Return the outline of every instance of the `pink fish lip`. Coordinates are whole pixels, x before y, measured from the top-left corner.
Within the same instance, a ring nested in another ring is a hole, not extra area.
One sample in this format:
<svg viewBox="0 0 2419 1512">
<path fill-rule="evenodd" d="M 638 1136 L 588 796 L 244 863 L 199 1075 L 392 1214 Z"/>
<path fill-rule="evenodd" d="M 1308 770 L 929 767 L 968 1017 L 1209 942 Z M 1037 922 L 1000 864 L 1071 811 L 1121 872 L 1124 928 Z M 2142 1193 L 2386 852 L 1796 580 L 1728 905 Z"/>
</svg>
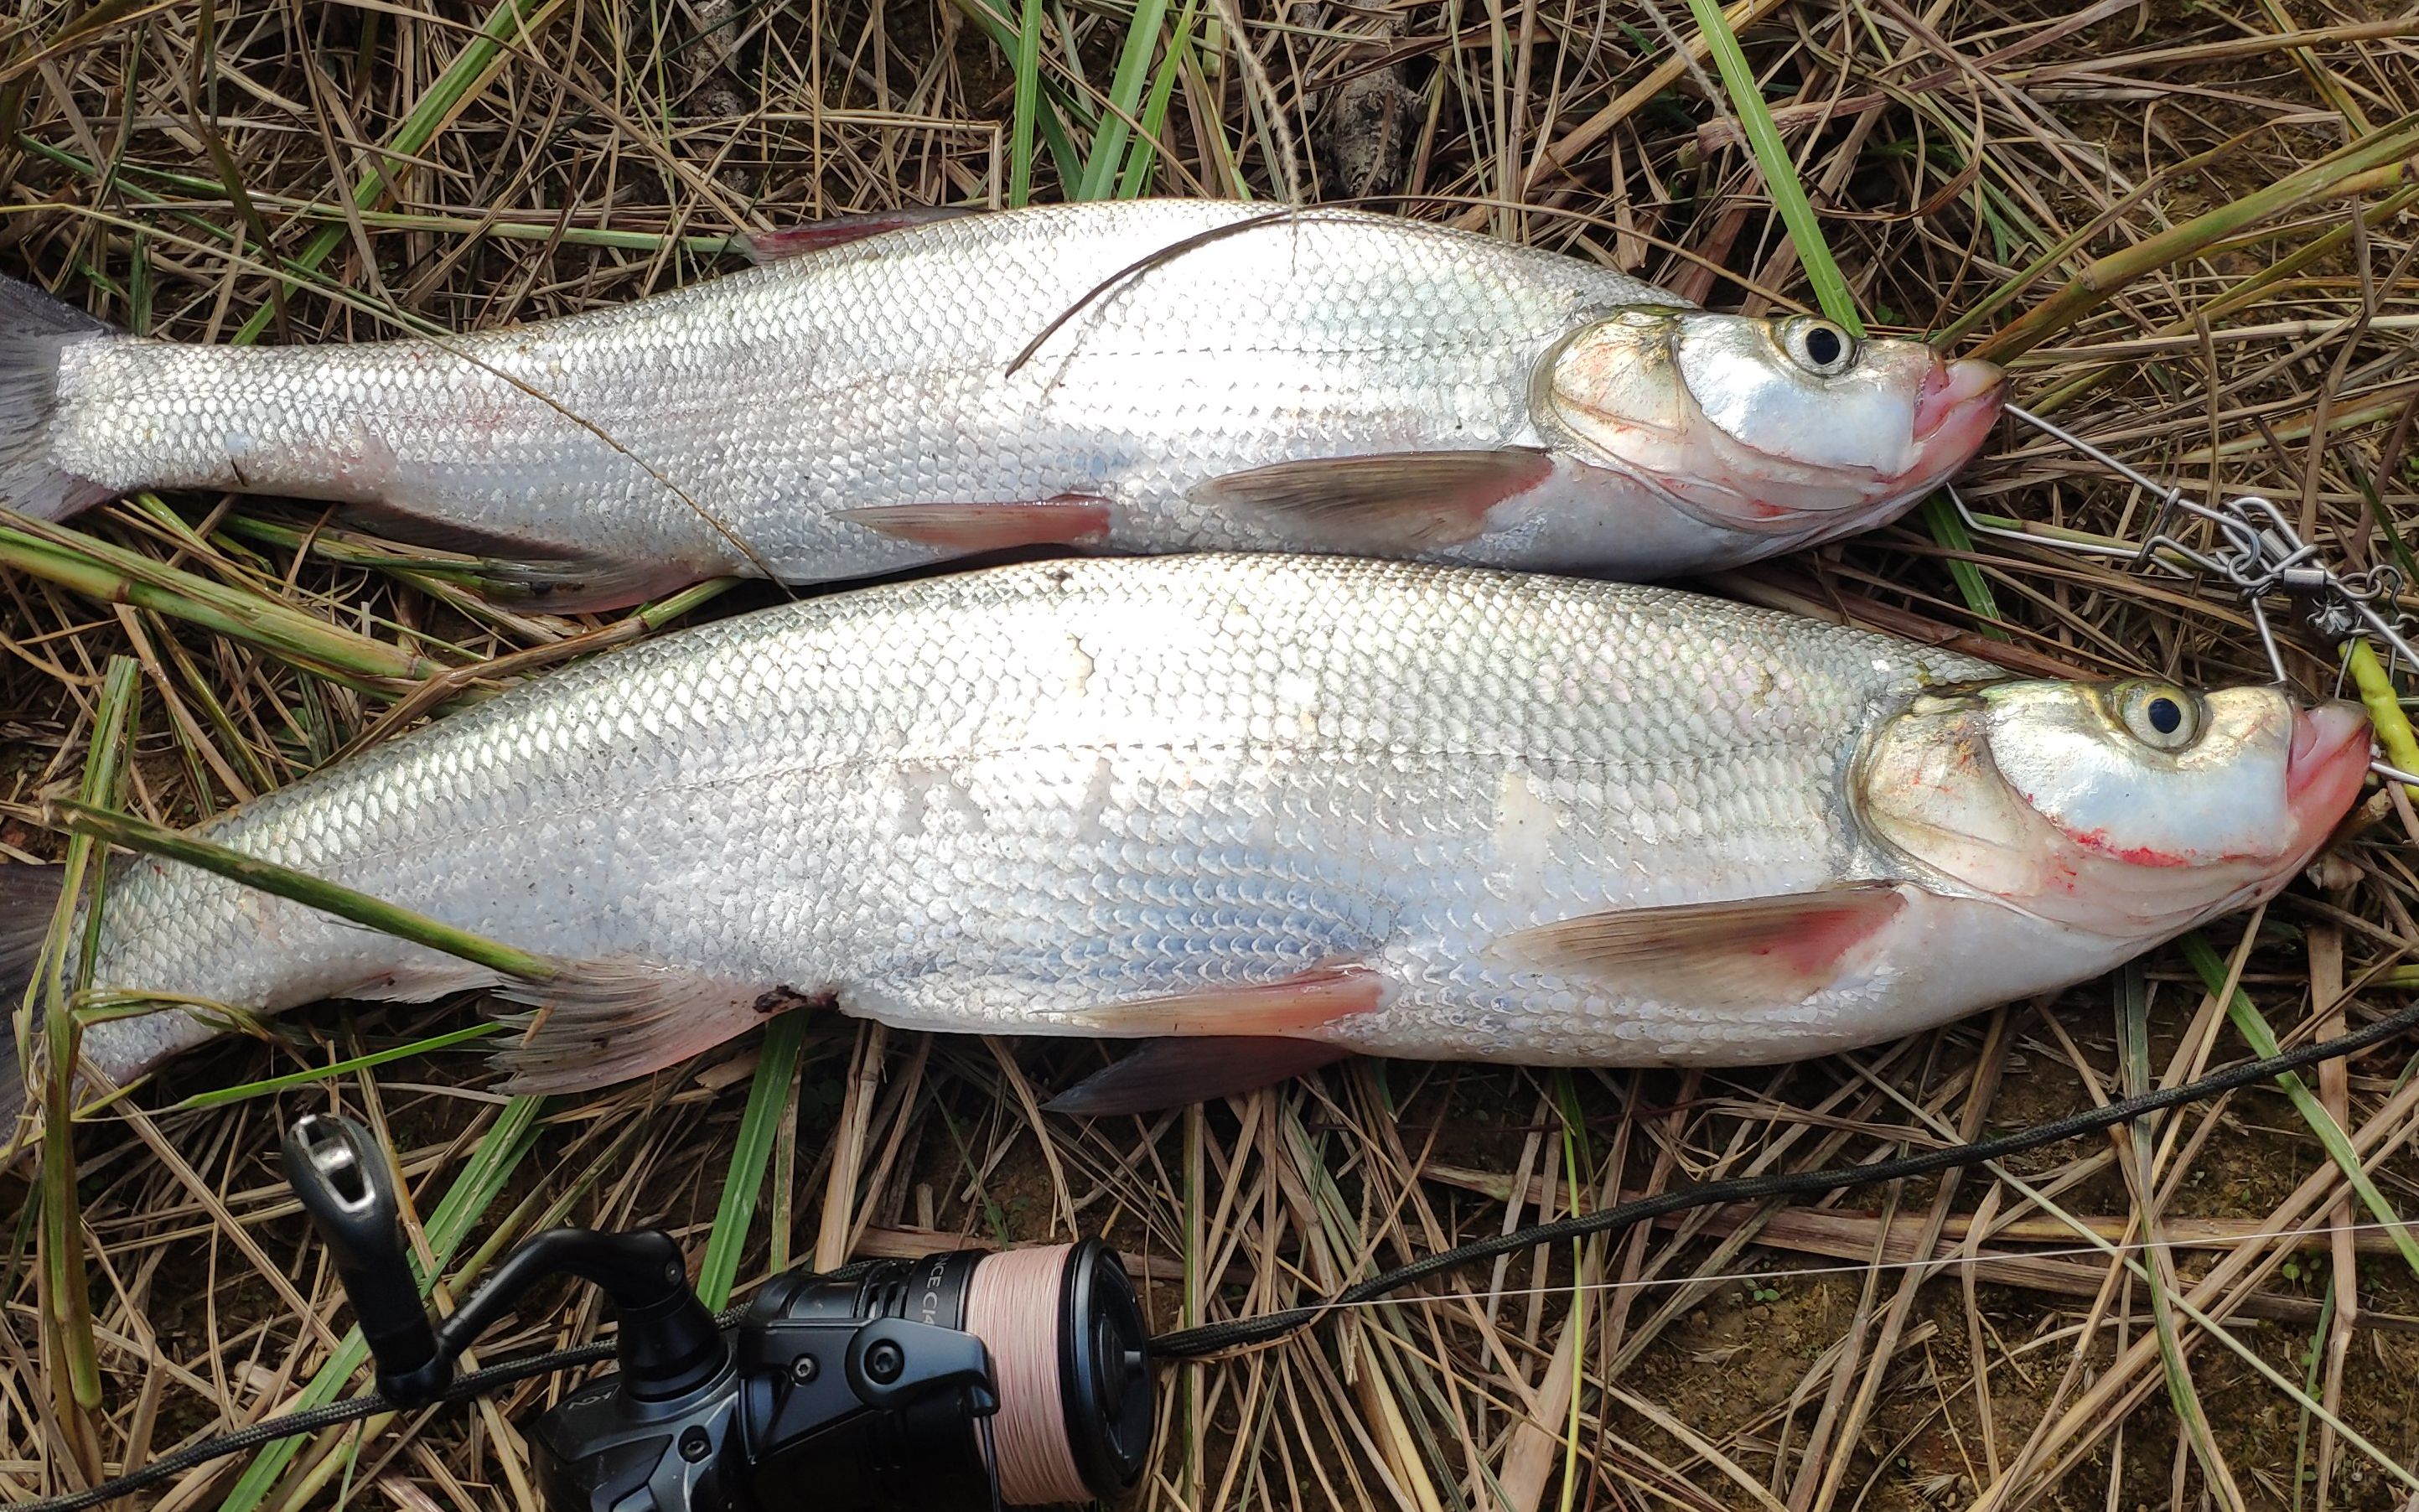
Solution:
<svg viewBox="0 0 2419 1512">
<path fill-rule="evenodd" d="M 1972 359 L 1945 362 L 1935 358 L 1918 393 L 1910 434 L 1918 455 L 1910 473 L 1952 471 L 1978 451 L 1997 418 L 2007 394 L 2008 376 L 1995 363 Z"/>
<path fill-rule="evenodd" d="M 2286 781 L 2288 802 L 2308 842 L 2316 843 L 2349 808 L 2366 775 L 2370 752 L 2370 725 L 2365 712 L 2358 704 L 2332 702 L 2296 712 Z"/>
</svg>

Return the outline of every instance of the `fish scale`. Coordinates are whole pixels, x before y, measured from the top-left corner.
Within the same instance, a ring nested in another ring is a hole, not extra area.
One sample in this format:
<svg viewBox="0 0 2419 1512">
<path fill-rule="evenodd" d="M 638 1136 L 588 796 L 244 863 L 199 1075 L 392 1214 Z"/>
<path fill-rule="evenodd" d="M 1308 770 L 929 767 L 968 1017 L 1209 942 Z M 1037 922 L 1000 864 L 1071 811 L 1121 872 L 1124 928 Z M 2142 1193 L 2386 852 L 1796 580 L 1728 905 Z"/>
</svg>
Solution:
<svg viewBox="0 0 2419 1512">
<path fill-rule="evenodd" d="M 1335 559 L 1256 556 L 1050 563 L 888 586 L 769 609 L 610 653 L 410 733 L 208 823 L 207 839 L 362 889 L 492 938 L 572 960 L 646 961 L 682 983 L 725 984 L 723 1011 L 783 987 L 904 1026 L 1005 1033 L 1101 1033 L 1086 1012 L 1106 1004 L 1273 981 L 1345 962 L 1381 974 L 1390 1000 L 1321 1032 L 1371 1051 L 1540 1063 L 1752 1058 L 1868 1039 L 1958 1010 L 1918 972 L 1753 1015 L 1675 1003 L 1499 957 L 1493 944 L 1524 929 L 1598 910 L 1770 895 L 1912 872 L 1862 839 L 1841 783 L 1861 731 L 1918 687 L 1987 674 L 1982 663 L 1869 634 L 1659 589 Z M 186 868 L 138 860 L 112 883 L 97 981 L 273 1010 L 344 992 L 420 997 L 475 980 L 454 962 Z M 175 1012 L 92 1026 L 85 1053 L 121 1075 L 211 1031 Z"/>
</svg>

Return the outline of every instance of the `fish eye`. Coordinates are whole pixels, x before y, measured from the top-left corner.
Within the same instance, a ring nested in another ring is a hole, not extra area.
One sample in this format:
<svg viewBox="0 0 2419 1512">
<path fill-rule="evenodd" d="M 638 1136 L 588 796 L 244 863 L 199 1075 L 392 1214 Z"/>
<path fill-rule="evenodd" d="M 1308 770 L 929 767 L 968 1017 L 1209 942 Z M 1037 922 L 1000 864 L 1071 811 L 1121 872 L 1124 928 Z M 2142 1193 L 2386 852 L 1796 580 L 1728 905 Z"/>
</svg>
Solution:
<svg viewBox="0 0 2419 1512">
<path fill-rule="evenodd" d="M 1819 377 L 1832 377 L 1845 371 L 1854 362 L 1857 351 L 1856 339 L 1844 329 L 1829 321 L 1813 317 L 1795 317 L 1783 323 L 1781 336 L 1783 347 L 1795 363 Z"/>
<path fill-rule="evenodd" d="M 2200 733 L 2201 717 L 2198 702 L 2185 690 L 2162 682 L 2140 681 L 2124 684 L 2117 689 L 2116 712 L 2130 734 L 2144 744 L 2163 751 L 2179 750 L 2192 744 Z"/>
</svg>

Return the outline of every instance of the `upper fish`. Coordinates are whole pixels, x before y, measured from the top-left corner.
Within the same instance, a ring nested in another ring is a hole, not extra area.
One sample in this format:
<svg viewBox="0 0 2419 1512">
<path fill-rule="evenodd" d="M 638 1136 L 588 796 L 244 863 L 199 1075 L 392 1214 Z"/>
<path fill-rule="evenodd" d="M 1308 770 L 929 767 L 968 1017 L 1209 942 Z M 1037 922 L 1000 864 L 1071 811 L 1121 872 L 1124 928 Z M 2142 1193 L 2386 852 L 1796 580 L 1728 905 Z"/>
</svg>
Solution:
<svg viewBox="0 0 2419 1512">
<path fill-rule="evenodd" d="M 1859 338 L 1820 317 L 1717 315 L 1593 263 L 1410 220 L 1342 210 L 1170 199 L 863 219 L 755 239 L 760 266 L 612 309 L 459 335 L 276 348 L 185 346 L 119 334 L 20 284 L 0 288 L 0 503 L 51 517 L 139 487 L 210 488 L 335 501 L 384 534 L 499 558 L 490 587 L 562 609 L 613 608 L 721 573 L 808 583 L 877 574 L 1003 547 L 1049 544 L 1127 552 L 1303 549 L 1644 579 L 1736 563 L 1884 523 L 1966 462 L 1989 433 L 2005 388 L 1999 369 L 1905 340 Z"/>
<path fill-rule="evenodd" d="M 803 1000 L 917 1029 L 1166 1038 L 1136 1099 L 1179 1101 L 1346 1052 L 1536 1064 L 1754 1064 L 1859 1046 L 2100 973 L 2173 933 L 2280 888 L 2325 841 L 2365 779 L 2369 729 L 2357 705 L 2300 706 L 2273 686 L 2196 691 L 2146 676 L 2094 683 L 2025 679 L 1933 647 L 1658 588 L 1362 560 L 1264 554 L 1045 562 L 840 593 L 670 635 L 532 681 L 210 820 L 207 839 L 342 883 L 557 962 L 547 980 L 510 989 L 545 1008 L 508 1056 L 525 1088 L 577 1088 L 674 1064 Z M 333 995 L 421 999 L 498 980 L 482 969 L 178 864 L 136 857 L 109 881 L 93 983 L 270 1011 Z M 85 1057 L 120 1079 L 223 1029 L 226 1019 L 174 1010 L 89 1026 Z M 53 914 L 28 902 L 0 909 L 1 996 Z M 0 866 L 0 899 L 54 872 Z"/>
</svg>

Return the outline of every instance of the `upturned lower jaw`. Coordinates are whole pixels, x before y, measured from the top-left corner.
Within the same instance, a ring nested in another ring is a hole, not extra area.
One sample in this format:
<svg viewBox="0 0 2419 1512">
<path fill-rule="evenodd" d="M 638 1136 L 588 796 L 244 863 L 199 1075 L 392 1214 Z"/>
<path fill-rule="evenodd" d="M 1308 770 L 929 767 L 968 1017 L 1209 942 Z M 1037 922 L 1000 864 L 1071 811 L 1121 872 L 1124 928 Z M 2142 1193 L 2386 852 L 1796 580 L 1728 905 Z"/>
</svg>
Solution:
<svg viewBox="0 0 2419 1512">
<path fill-rule="evenodd" d="M 1980 449 L 1998 417 L 2008 391 L 2007 376 L 1995 364 L 1974 360 L 1936 364 L 1919 391 L 1910 431 L 1916 457 L 1903 477 L 1944 477 L 1964 464 Z"/>
<path fill-rule="evenodd" d="M 2319 842 L 2349 808 L 2365 779 L 2369 757 L 2370 729 L 2366 714 L 2355 704 L 2331 702 L 2296 712 L 2287 774 L 2287 798 L 2308 843 Z"/>
</svg>

